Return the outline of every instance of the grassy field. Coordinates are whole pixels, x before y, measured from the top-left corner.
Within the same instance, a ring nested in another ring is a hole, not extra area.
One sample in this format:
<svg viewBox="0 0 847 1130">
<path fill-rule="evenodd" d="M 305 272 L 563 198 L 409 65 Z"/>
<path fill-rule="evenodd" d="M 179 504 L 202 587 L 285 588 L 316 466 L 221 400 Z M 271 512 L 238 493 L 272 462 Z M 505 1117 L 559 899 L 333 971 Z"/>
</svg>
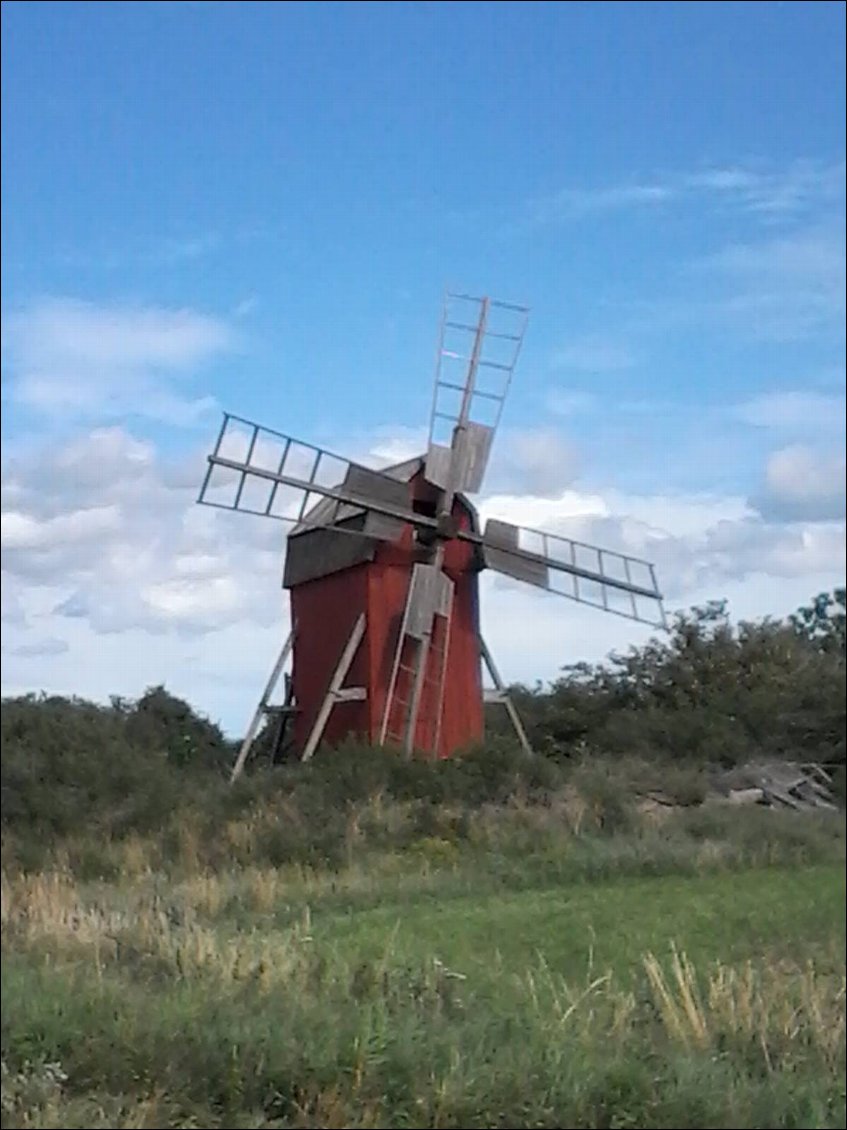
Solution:
<svg viewBox="0 0 847 1130">
<path fill-rule="evenodd" d="M 845 889 L 843 816 L 762 812 L 683 813 L 658 824 L 642 819 L 610 832 L 561 820 L 552 806 L 494 806 L 467 815 L 460 836 L 444 832 L 398 843 L 405 810 L 369 801 L 348 821 L 346 858 L 332 867 L 250 862 L 249 838 L 260 835 L 256 822 L 230 825 L 222 834 L 241 850 L 239 863 L 211 869 L 198 861 L 198 846 L 186 830 L 176 856 L 165 865 L 158 844 L 137 839 L 102 847 L 107 879 L 78 875 L 59 855 L 44 871 L 8 873 L 3 880 L 3 1125 L 11 1127 L 844 1127 Z"/>
</svg>

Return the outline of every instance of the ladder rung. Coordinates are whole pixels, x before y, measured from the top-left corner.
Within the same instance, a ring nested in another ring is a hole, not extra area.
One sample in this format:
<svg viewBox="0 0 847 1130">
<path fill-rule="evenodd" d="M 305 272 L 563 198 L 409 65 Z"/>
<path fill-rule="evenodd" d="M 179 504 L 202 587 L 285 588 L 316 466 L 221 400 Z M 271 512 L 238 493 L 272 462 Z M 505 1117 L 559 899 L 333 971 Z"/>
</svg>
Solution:
<svg viewBox="0 0 847 1130">
<path fill-rule="evenodd" d="M 514 363 L 510 365 L 479 358 L 477 365 L 496 369 L 511 373 L 514 368 Z M 442 350 L 442 356 L 455 360 L 470 363 L 473 358 L 448 350 Z"/>
<path fill-rule="evenodd" d="M 525 306 L 497 300 L 490 300 L 489 305 L 522 313 L 528 313 L 529 308 Z"/>
<path fill-rule="evenodd" d="M 489 306 L 503 308 L 522 313 L 528 313 L 529 308 L 525 306 L 494 299 L 488 299 Z M 447 292 L 447 297 L 457 299 L 474 302 L 480 304 L 484 301 L 482 297 L 456 292 Z"/>
<path fill-rule="evenodd" d="M 516 341 L 521 341 L 520 335 L 511 334 L 485 329 L 482 336 L 505 340 Z M 453 321 L 444 322 L 445 327 L 471 332 L 477 334 L 479 327 L 475 325 Z"/>
<path fill-rule="evenodd" d="M 505 400 L 505 397 L 496 393 L 474 389 L 472 396 L 501 402 Z M 440 381 L 436 383 L 441 387 L 461 392 L 465 391 L 466 386 L 453 382 Z M 457 419 L 459 417 L 449 417 Z"/>
<path fill-rule="evenodd" d="M 474 302 L 480 304 L 481 304 L 484 298 L 477 296 L 473 296 L 465 293 L 453 292 L 448 292 L 446 297 Z"/>
</svg>

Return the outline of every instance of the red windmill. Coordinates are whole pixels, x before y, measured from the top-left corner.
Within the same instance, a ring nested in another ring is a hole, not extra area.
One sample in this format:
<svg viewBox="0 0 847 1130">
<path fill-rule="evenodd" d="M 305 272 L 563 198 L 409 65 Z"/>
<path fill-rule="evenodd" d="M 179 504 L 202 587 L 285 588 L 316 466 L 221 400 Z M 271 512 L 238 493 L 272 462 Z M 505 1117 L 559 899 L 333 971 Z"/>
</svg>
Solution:
<svg viewBox="0 0 847 1130">
<path fill-rule="evenodd" d="M 263 716 L 275 709 L 293 719 L 293 747 L 301 759 L 310 759 L 321 740 L 334 743 L 349 734 L 441 758 L 483 736 L 483 701 L 502 701 L 526 750 L 528 742 L 479 630 L 478 574 L 486 567 L 578 601 L 648 623 L 664 625 L 664 614 L 652 564 L 635 558 L 497 520 L 488 520 L 483 532 L 466 494 L 479 491 L 526 327 L 527 308 L 488 299 L 448 294 L 442 316 L 428 447 L 424 456 L 377 471 L 227 413 L 200 492 L 200 503 L 293 522 L 288 541 L 283 585 L 290 591 L 292 627 L 249 728 L 232 775 L 239 774 Z M 290 653 L 292 666 L 283 708 L 268 705 Z M 481 664 L 485 663 L 495 688 L 483 691 Z"/>
</svg>

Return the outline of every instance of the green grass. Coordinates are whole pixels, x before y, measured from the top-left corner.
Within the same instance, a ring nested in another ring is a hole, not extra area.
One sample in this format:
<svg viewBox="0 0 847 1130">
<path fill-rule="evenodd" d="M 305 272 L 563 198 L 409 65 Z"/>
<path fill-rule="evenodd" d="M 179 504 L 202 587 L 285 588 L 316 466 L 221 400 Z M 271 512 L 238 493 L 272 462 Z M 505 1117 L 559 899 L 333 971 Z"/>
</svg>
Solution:
<svg viewBox="0 0 847 1130">
<path fill-rule="evenodd" d="M 390 940 L 391 952 L 404 960 L 421 960 L 434 954 L 452 968 L 486 980 L 493 969 L 520 970 L 542 957 L 550 968 L 571 979 L 583 976 L 590 953 L 594 965 L 625 977 L 646 951 L 665 952 L 673 943 L 696 961 L 744 961 L 764 951 L 798 963 L 807 958 L 837 960 L 844 948 L 845 871 L 841 865 L 762 869 L 706 875 L 610 880 L 591 885 L 577 884 L 540 891 L 522 891 L 455 898 L 408 905 L 391 903 L 373 909 L 314 915 L 313 931 L 345 950 L 373 959 L 382 954 Z"/>
<path fill-rule="evenodd" d="M 66 870 L 6 876 L 3 888 L 3 1126 L 16 1127 L 762 1127 L 844 1126 L 844 821 L 776 818 L 750 840 L 749 827 L 715 818 L 609 836 L 575 836 L 542 813 L 503 811 L 482 816 L 463 842 L 424 838 L 405 851 L 356 849 L 342 869 L 250 866 L 212 872 L 189 867 L 193 844 L 172 875 L 147 869 L 156 845 L 122 847 L 125 877 L 118 881 L 77 881 Z"/>
</svg>

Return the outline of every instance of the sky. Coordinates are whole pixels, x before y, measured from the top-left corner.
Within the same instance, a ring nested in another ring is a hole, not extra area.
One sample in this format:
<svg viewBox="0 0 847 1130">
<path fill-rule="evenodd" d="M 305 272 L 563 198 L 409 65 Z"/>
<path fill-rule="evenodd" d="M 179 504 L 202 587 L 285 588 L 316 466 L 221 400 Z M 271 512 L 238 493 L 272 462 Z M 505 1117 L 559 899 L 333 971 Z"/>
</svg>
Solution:
<svg viewBox="0 0 847 1130">
<path fill-rule="evenodd" d="M 287 595 L 280 587 L 286 527 L 276 522 L 213 511 L 195 501 L 224 410 L 379 467 L 425 449 L 438 327 L 445 288 L 528 305 L 530 320 L 482 491 L 474 500 L 482 515 L 557 531 L 654 560 L 669 613 L 725 598 L 734 619 L 786 615 L 820 591 L 845 583 L 845 5 L 841 3 L 255 3 L 3 2 L 2 25 L 2 691 L 136 697 L 162 683 L 235 735 L 243 731 L 288 628 Z M 506 681 L 549 682 L 567 665 L 642 644 L 652 630 L 488 573 L 482 579 L 482 630 Z"/>
</svg>

